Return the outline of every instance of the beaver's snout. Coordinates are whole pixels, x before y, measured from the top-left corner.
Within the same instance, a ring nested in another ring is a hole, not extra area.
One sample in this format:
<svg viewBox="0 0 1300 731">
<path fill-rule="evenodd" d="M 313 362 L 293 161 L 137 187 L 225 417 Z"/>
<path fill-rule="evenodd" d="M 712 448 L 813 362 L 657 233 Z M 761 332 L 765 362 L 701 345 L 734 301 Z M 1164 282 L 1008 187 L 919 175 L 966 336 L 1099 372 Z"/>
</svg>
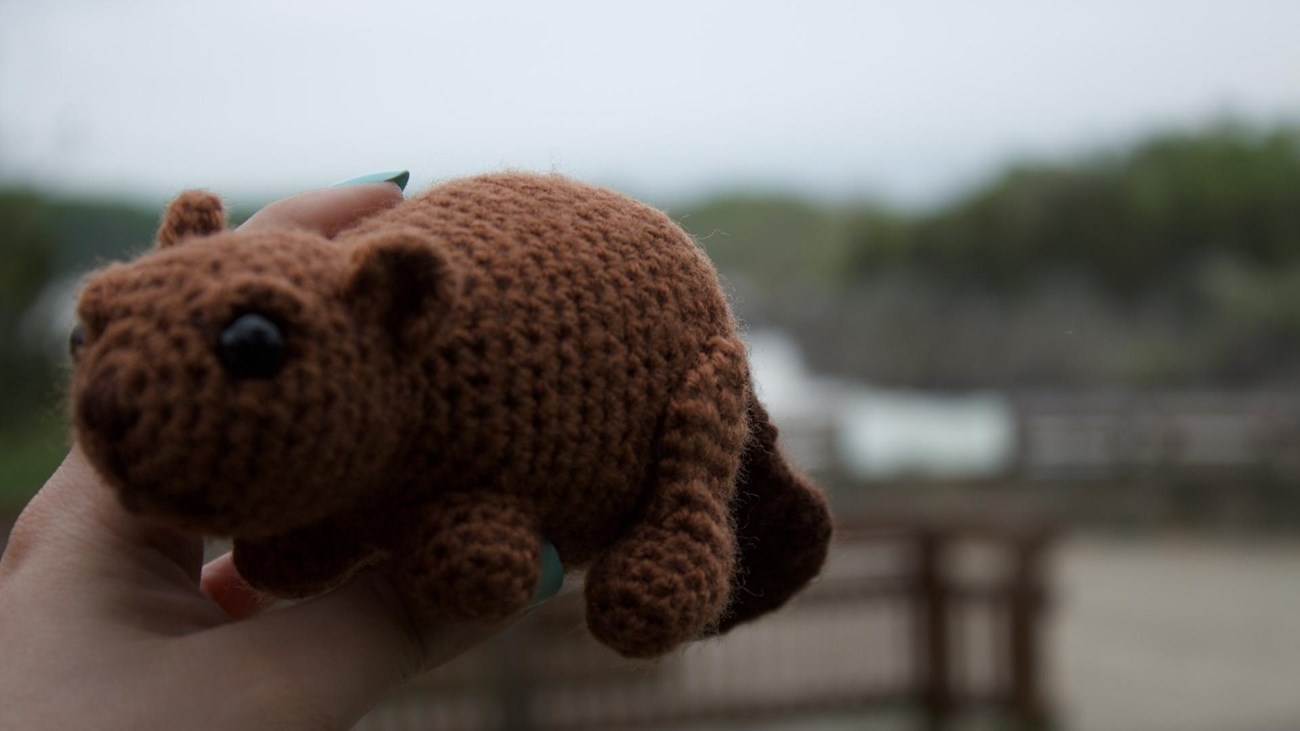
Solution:
<svg viewBox="0 0 1300 731">
<path fill-rule="evenodd" d="M 140 418 L 140 410 L 122 396 L 119 378 L 114 370 L 109 369 L 96 374 L 81 392 L 78 406 L 79 416 L 84 426 L 105 442 L 111 445 L 119 442 Z"/>
</svg>

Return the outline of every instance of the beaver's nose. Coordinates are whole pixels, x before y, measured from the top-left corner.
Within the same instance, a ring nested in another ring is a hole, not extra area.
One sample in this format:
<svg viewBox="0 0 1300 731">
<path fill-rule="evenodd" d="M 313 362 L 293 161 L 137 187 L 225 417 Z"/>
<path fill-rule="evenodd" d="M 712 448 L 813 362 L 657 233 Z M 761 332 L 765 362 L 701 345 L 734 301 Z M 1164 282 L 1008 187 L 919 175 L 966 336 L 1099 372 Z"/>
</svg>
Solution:
<svg viewBox="0 0 1300 731">
<path fill-rule="evenodd" d="M 115 442 L 121 439 L 138 420 L 140 415 L 138 408 L 123 399 L 117 374 L 114 370 L 107 369 L 93 377 L 80 394 L 78 406 L 79 416 L 86 427 L 108 442 Z"/>
</svg>

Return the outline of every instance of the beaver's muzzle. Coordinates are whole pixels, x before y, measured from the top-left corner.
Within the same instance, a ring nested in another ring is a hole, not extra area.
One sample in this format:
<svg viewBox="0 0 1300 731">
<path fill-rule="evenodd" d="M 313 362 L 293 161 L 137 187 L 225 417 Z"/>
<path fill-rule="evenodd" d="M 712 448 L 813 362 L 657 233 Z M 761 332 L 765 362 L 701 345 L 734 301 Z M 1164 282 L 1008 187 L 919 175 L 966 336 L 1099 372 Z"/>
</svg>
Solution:
<svg viewBox="0 0 1300 731">
<path fill-rule="evenodd" d="M 107 369 L 93 376 L 91 381 L 84 387 L 79 395 L 77 411 L 83 426 L 108 445 L 116 445 L 140 419 L 140 410 L 123 397 L 115 370 Z"/>
</svg>

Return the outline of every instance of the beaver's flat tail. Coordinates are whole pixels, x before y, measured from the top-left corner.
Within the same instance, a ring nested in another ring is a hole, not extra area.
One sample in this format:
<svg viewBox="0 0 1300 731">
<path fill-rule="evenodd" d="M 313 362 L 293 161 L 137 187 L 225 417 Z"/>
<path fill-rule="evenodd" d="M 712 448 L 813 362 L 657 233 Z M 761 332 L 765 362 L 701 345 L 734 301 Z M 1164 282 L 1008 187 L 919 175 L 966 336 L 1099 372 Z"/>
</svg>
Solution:
<svg viewBox="0 0 1300 731">
<path fill-rule="evenodd" d="M 819 573 L 825 560 L 832 531 L 832 519 L 825 499 L 817 489 L 785 460 L 778 448 L 778 433 L 766 411 L 751 391 L 747 405 L 750 433 L 742 458 L 732 511 L 737 540 L 737 559 L 729 607 L 716 629 L 720 633 L 780 607 Z"/>
</svg>

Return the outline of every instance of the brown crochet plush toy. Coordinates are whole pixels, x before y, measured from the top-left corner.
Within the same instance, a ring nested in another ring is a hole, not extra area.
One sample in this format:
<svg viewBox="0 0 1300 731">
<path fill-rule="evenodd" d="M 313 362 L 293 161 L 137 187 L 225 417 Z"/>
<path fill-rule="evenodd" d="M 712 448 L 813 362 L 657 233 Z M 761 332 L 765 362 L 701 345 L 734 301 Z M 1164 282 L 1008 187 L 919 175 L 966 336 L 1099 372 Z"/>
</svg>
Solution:
<svg viewBox="0 0 1300 731">
<path fill-rule="evenodd" d="M 690 639 L 722 631 L 781 605 L 821 569 L 832 527 L 824 500 L 778 453 L 776 432 L 752 390 L 745 353 L 714 269 L 692 240 L 662 213 L 612 192 L 554 176 L 496 174 L 445 183 L 328 238 L 296 230 L 225 231 L 221 201 L 203 191 L 182 193 L 167 209 L 154 252 L 91 275 L 79 303 L 71 404 L 76 438 L 127 508 L 185 530 L 233 536 L 236 566 L 252 585 L 282 596 L 307 596 L 333 587 L 362 565 L 385 559 L 415 611 L 454 618 L 500 618 L 524 608 L 537 583 L 543 540 L 553 542 L 566 568 L 585 568 L 586 620 L 596 637 L 626 656 L 655 657 Z"/>
</svg>

